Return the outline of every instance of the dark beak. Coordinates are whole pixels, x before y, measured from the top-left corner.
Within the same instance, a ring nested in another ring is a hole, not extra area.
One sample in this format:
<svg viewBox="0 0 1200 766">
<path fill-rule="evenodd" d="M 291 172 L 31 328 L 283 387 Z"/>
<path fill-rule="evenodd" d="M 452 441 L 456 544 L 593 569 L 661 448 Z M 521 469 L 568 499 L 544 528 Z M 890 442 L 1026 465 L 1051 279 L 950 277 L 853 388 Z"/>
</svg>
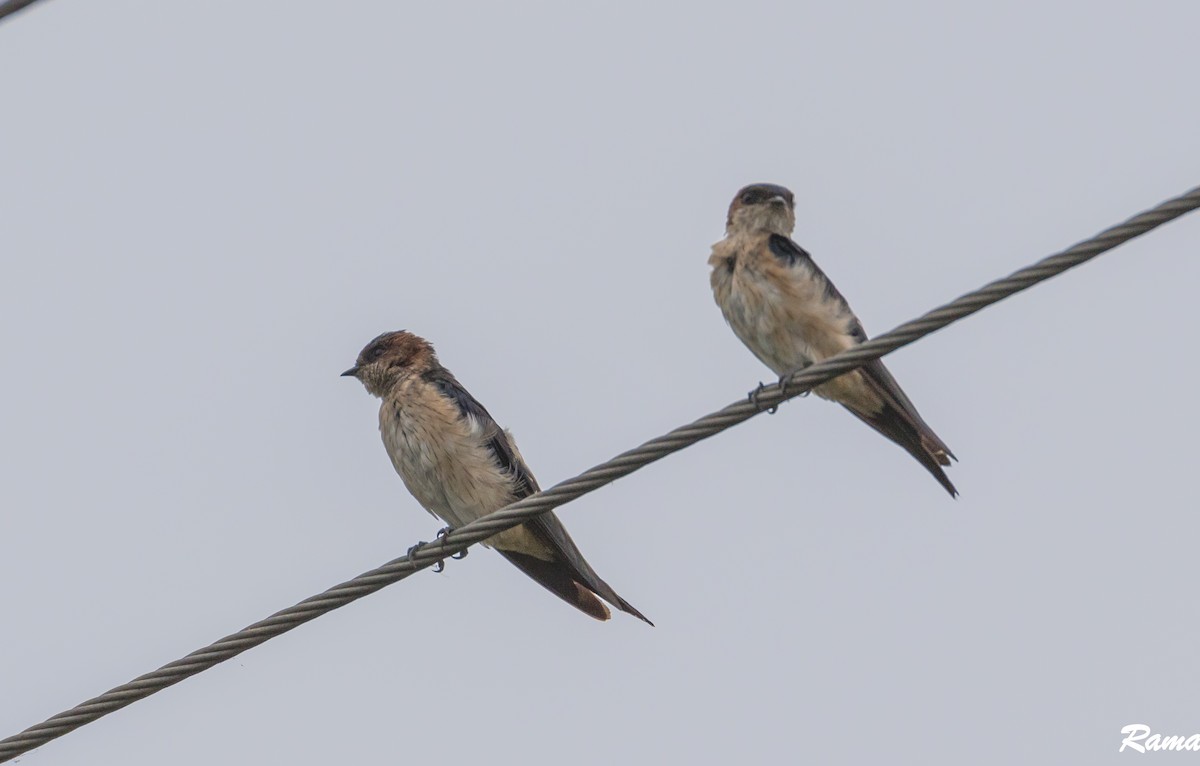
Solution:
<svg viewBox="0 0 1200 766">
<path fill-rule="evenodd" d="M 347 376 L 356 377 L 359 371 L 359 367 L 355 366 L 343 372 L 340 376 Z"/>
</svg>

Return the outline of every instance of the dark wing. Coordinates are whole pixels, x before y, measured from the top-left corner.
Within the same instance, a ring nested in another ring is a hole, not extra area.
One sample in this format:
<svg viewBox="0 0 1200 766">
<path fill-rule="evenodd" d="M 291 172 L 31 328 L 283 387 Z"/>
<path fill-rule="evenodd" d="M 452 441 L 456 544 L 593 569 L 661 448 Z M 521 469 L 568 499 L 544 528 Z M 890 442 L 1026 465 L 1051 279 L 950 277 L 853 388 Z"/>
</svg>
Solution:
<svg viewBox="0 0 1200 766">
<path fill-rule="evenodd" d="M 877 359 L 862 366 L 860 372 L 865 382 L 885 404 L 881 412 L 867 413 L 846 407 L 855 415 L 912 454 L 954 497 L 957 491 L 941 469 L 955 456 L 925 421 L 881 360 Z M 859 344 L 866 341 L 868 336 L 844 297 L 816 264 L 809 253 L 787 237 L 773 233 L 768 243 L 771 252 L 778 260 L 793 268 L 803 268 L 822 284 L 826 298 L 838 302 L 853 319 L 849 329 L 852 336 Z"/>
<path fill-rule="evenodd" d="M 531 472 L 514 450 L 507 436 L 483 405 L 470 394 L 447 369 L 438 367 L 430 370 L 425 376 L 426 381 L 434 385 L 442 394 L 455 403 L 462 415 L 479 423 L 485 435 L 486 445 L 495 458 L 501 469 L 514 477 L 516 499 L 521 499 L 540 490 Z"/>
<path fill-rule="evenodd" d="M 855 416 L 900 446 L 911 455 L 933 476 L 952 497 L 958 496 L 957 490 L 944 471 L 943 466 L 949 466 L 953 454 L 913 408 L 898 403 L 907 399 L 887 370 L 877 359 L 873 364 L 859 369 L 863 380 L 884 403 L 878 411 L 868 412 L 844 405 Z"/>
<path fill-rule="evenodd" d="M 549 562 L 521 553 L 496 549 L 512 563 L 545 587 L 586 613 L 601 620 L 608 619 L 608 610 L 595 600 L 594 593 L 615 606 L 651 624 L 647 618 L 615 592 L 590 566 L 554 512 L 547 512 L 522 525 L 553 553 L 555 561 Z M 486 445 L 502 470 L 514 477 L 514 502 L 541 490 L 535 478 L 514 447 L 508 435 L 495 421 L 485 407 L 468 392 L 447 369 L 438 367 L 426 372 L 425 379 L 456 404 L 461 414 L 479 423 L 485 435 Z"/>
</svg>

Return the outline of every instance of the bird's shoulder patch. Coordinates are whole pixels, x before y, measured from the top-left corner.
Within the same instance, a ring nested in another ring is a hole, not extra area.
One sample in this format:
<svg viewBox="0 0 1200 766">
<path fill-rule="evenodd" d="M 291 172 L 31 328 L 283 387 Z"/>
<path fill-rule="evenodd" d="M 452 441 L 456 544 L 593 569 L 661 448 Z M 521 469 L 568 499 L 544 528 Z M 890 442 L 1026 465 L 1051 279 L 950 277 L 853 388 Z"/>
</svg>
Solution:
<svg viewBox="0 0 1200 766">
<path fill-rule="evenodd" d="M 820 282 L 824 293 L 825 297 L 836 301 L 848 307 L 845 299 L 820 268 L 816 264 L 811 255 L 788 237 L 778 234 L 771 234 L 768 243 L 769 250 L 782 264 L 790 268 L 803 268 L 811 274 L 812 278 Z"/>
<path fill-rule="evenodd" d="M 485 407 L 468 392 L 446 368 L 435 368 L 427 371 L 422 376 L 425 381 L 433 386 L 456 406 L 460 415 L 472 430 L 478 430 L 486 447 L 502 470 L 513 477 L 516 500 L 538 491 L 537 483 L 511 443 L 509 435 L 497 424 Z"/>
<path fill-rule="evenodd" d="M 771 234 L 768 240 L 768 246 L 772 254 L 787 266 L 795 266 L 802 263 L 807 264 L 813 264 L 811 255 L 788 237 L 778 234 Z"/>
</svg>

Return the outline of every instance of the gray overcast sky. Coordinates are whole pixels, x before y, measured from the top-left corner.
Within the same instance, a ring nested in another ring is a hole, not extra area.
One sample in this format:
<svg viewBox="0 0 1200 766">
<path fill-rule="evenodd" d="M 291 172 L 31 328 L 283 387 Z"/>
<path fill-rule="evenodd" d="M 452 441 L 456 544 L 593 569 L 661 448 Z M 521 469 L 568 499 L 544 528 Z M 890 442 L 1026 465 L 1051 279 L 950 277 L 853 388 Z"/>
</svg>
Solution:
<svg viewBox="0 0 1200 766">
<path fill-rule="evenodd" d="M 798 234 L 875 334 L 1200 183 L 1195 1 L 1178 2 L 505 4 L 53 1 L 0 24 L 0 334 L 5 364 L 0 424 L 0 583 L 0 736 L 8 735 L 431 539 L 438 526 L 406 493 L 379 444 L 375 400 L 339 374 L 380 330 L 406 328 L 430 338 L 446 364 L 514 435 L 544 486 L 736 399 L 771 374 L 733 337 L 712 301 L 705 262 L 733 192 L 748 181 L 777 181 L 797 193 Z M 1124 725 L 1141 721 L 1164 733 L 1198 733 L 1196 360 L 1177 344 L 1195 336 L 1200 216 L 1191 216 L 888 358 L 892 371 L 961 461 L 950 473 L 963 495 L 955 502 L 909 457 L 833 404 L 800 399 L 563 508 L 559 513 L 596 569 L 659 627 L 621 615 L 601 625 L 567 607 L 487 550 L 391 587 L 22 757 L 22 764 L 389 763 L 450 758 L 461 763 L 739 762 L 1110 763 Z"/>
</svg>

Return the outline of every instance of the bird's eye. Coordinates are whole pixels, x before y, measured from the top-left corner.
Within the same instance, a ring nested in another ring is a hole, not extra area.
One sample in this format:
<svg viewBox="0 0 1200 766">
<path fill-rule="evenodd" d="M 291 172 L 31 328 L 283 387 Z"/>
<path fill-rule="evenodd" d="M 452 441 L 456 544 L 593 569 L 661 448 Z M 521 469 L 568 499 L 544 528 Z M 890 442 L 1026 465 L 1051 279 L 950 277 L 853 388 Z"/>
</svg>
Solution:
<svg viewBox="0 0 1200 766">
<path fill-rule="evenodd" d="M 753 204 L 757 201 L 757 197 L 754 192 L 748 192 L 743 194 L 741 200 L 743 204 Z"/>
<path fill-rule="evenodd" d="M 383 352 L 383 346 L 375 346 L 374 348 L 368 349 L 364 356 L 368 362 L 373 362 L 379 359 Z"/>
</svg>

